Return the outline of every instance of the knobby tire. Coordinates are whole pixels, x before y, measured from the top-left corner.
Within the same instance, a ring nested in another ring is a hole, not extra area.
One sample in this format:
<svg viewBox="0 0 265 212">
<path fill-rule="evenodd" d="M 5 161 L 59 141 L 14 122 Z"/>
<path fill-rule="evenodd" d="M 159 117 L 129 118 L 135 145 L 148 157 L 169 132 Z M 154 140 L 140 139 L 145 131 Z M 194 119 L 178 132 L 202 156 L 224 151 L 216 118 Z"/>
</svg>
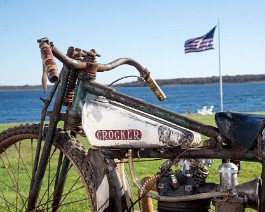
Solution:
<svg viewBox="0 0 265 212">
<path fill-rule="evenodd" d="M 90 165 L 86 159 L 87 151 L 76 139 L 60 129 L 57 129 L 53 144 L 54 147 L 52 151 L 42 184 L 40 195 L 39 195 L 35 211 L 96 211 L 96 201 L 95 180 Z M 26 211 L 33 164 L 39 131 L 39 124 L 26 124 L 7 129 L 0 134 L 0 211 Z M 55 188 L 57 164 L 58 160 L 62 155 L 70 160 L 69 170 L 67 170 L 66 182 L 64 187 L 62 196 L 59 205 L 54 206 L 54 201 L 53 192 Z M 45 142 L 45 134 L 47 128 L 45 126 L 43 139 Z"/>
</svg>

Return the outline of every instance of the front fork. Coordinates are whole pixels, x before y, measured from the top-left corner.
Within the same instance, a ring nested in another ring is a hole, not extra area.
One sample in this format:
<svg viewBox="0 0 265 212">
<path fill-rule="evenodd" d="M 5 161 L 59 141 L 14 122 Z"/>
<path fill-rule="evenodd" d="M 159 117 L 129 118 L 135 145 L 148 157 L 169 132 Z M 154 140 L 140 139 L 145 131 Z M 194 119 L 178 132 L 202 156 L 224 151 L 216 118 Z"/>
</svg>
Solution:
<svg viewBox="0 0 265 212">
<path fill-rule="evenodd" d="M 68 79 L 70 74 L 70 70 L 65 65 L 62 69 L 60 77 L 60 84 L 58 89 L 56 98 L 54 106 L 52 112 L 50 116 L 50 121 L 49 126 L 46 137 L 46 141 L 42 151 L 40 161 L 39 159 L 41 142 L 42 140 L 42 129 L 40 129 L 40 134 L 38 139 L 38 143 L 35 161 L 34 162 L 34 167 L 32 175 L 31 184 L 28 201 L 27 211 L 34 211 L 36 205 L 43 179 L 50 155 L 50 154 L 57 125 L 60 120 L 60 115 L 63 101 L 67 85 Z M 42 115 L 42 120 L 41 128 L 43 126 L 44 119 Z M 61 170 L 61 172 L 65 172 L 65 170 Z M 63 165 L 62 168 L 67 166 Z M 60 193 L 63 191 L 57 191 Z"/>
</svg>

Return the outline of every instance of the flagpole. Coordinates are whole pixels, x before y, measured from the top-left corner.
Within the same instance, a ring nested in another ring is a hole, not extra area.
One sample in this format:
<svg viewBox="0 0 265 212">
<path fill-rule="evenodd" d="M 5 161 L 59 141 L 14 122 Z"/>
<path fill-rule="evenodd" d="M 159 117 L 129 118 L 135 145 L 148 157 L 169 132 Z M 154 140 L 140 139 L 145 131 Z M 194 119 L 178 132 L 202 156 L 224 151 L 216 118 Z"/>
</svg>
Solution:
<svg viewBox="0 0 265 212">
<path fill-rule="evenodd" d="M 221 53 L 220 48 L 220 28 L 219 17 L 218 19 L 218 42 L 219 48 L 218 46 L 219 52 L 219 75 L 220 91 L 220 111 L 223 111 L 223 95 L 222 80 L 221 65 L 221 55 L 220 51 Z"/>
</svg>

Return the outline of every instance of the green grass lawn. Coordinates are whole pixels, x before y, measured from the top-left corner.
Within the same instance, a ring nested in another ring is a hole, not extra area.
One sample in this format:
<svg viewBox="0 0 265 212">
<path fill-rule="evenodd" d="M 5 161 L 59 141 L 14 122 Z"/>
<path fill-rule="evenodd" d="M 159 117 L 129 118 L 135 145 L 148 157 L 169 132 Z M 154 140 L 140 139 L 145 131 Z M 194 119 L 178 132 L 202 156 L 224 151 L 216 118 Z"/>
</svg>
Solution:
<svg viewBox="0 0 265 212">
<path fill-rule="evenodd" d="M 248 181 L 258 177 L 260 177 L 261 169 L 261 164 L 257 163 L 245 162 L 241 162 L 241 170 L 239 175 L 238 176 L 238 182 L 240 183 Z M 157 161 L 147 162 L 143 162 L 135 163 L 135 167 L 138 179 L 141 180 L 143 177 L 147 176 L 151 176 L 155 174 L 159 171 L 159 167 L 162 163 L 164 161 L 159 161 L 155 160 Z M 212 182 L 219 183 L 219 178 L 218 167 L 221 163 L 221 160 L 214 160 L 212 167 L 208 169 L 210 173 L 207 179 L 207 182 Z M 214 116 L 212 115 L 208 116 L 194 115 L 189 115 L 189 117 L 195 120 L 208 124 L 215 126 Z M 0 124 L 0 132 L 10 127 L 17 125 L 18 124 Z M 134 185 L 133 188 L 133 192 L 134 200 L 137 199 L 137 190 Z M 88 141 L 87 143 L 86 138 L 78 137 L 78 139 L 88 146 Z M 138 205 L 136 205 L 135 209 L 138 209 Z M 126 166 L 127 171 L 128 171 L 128 167 Z M 246 210 L 249 211 L 253 211 L 251 210 Z M 1 174 L 0 177 L 1 179 Z M 155 206 L 156 208 L 156 203 Z"/>
</svg>

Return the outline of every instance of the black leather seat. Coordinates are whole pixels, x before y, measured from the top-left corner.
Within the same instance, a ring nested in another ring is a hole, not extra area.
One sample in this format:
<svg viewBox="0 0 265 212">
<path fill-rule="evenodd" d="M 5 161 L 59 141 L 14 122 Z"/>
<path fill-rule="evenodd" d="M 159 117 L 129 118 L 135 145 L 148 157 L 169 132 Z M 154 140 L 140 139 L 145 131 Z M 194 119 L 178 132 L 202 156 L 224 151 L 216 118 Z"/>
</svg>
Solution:
<svg viewBox="0 0 265 212">
<path fill-rule="evenodd" d="M 215 120 L 218 127 L 220 131 L 224 136 L 232 141 L 237 143 L 243 146 L 248 149 L 250 149 L 254 147 L 257 141 L 257 137 L 264 127 L 265 121 L 265 115 L 249 114 L 240 113 L 232 112 L 219 112 L 215 114 Z"/>
</svg>

